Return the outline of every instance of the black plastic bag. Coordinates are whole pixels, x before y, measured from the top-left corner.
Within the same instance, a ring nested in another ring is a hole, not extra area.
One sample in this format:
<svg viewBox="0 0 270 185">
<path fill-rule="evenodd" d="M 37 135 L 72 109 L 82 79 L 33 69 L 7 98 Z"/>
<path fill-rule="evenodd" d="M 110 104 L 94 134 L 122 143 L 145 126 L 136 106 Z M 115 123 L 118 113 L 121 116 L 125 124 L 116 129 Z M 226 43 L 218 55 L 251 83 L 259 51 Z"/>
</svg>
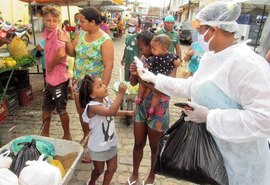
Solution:
<svg viewBox="0 0 270 185">
<path fill-rule="evenodd" d="M 206 130 L 205 124 L 200 124 L 189 122 L 184 121 L 184 114 L 182 114 L 179 120 L 165 133 L 161 139 L 158 147 L 157 158 L 155 165 L 155 173 L 184 180 L 199 184 L 224 185 L 228 185 L 229 183 L 227 173 L 223 162 L 223 158 L 215 141 L 211 134 Z"/>
<path fill-rule="evenodd" d="M 26 165 L 26 161 L 31 160 L 38 160 L 41 154 L 38 150 L 36 146 L 36 140 L 32 139 L 31 143 L 27 142 L 17 144 L 20 145 L 24 145 L 22 149 L 16 154 L 12 162 L 10 169 L 12 172 L 18 176 L 20 176 L 19 175 L 21 171 Z"/>
</svg>

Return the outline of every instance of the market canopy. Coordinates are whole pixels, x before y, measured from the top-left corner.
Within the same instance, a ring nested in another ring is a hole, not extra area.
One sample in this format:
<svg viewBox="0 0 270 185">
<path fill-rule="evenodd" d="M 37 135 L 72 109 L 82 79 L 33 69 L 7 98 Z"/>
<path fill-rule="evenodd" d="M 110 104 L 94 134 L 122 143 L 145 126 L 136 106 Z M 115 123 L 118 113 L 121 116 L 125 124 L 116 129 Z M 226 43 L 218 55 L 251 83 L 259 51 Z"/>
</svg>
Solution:
<svg viewBox="0 0 270 185">
<path fill-rule="evenodd" d="M 88 0 L 20 0 L 20 1 L 33 4 L 52 4 L 65 6 L 68 5 L 83 6 L 85 6 L 83 5 L 88 6 L 90 1 Z"/>
</svg>

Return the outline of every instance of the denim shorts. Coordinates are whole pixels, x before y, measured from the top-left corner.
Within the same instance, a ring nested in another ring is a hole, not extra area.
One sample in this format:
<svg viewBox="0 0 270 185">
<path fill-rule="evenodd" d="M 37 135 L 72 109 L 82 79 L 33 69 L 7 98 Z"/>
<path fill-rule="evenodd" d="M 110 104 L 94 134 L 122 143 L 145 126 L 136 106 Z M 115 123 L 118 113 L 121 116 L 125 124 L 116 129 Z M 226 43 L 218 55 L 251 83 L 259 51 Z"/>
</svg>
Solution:
<svg viewBox="0 0 270 185">
<path fill-rule="evenodd" d="M 68 97 L 68 88 L 69 80 L 67 81 L 62 83 L 56 86 L 52 86 L 48 84 L 46 84 L 44 95 L 43 102 L 42 110 L 46 112 L 52 112 L 55 108 L 59 115 L 60 114 L 64 114 L 66 113 L 66 109 Z"/>
<path fill-rule="evenodd" d="M 151 94 L 144 98 L 141 104 L 136 106 L 135 113 L 135 124 L 142 123 L 147 123 L 148 127 L 159 132 L 164 132 L 168 130 L 170 121 L 169 108 L 169 97 L 162 95 L 161 96 L 159 104 L 155 107 L 155 111 L 154 114 L 148 117 L 147 115 L 147 111 L 148 111 L 151 105 L 151 102 L 153 94 L 151 92 Z"/>
</svg>

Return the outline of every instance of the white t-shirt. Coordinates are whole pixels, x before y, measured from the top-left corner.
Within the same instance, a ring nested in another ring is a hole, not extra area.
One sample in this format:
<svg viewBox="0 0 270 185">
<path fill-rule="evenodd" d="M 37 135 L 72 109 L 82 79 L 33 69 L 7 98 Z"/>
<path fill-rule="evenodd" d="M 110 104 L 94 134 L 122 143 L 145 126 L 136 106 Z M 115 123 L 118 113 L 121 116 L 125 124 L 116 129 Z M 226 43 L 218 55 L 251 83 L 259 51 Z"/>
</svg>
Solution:
<svg viewBox="0 0 270 185">
<path fill-rule="evenodd" d="M 90 118 L 88 116 L 88 107 L 93 106 L 100 106 L 109 107 L 111 106 L 111 102 L 112 101 L 108 100 L 103 103 L 96 101 L 91 101 L 87 104 L 82 116 L 84 122 L 89 124 L 89 128 L 91 129 L 91 134 L 88 141 L 88 147 L 91 151 L 98 152 L 106 151 L 110 149 L 112 147 L 117 146 L 117 140 L 116 136 L 114 120 L 112 116 L 107 116 L 95 115 L 94 117 Z"/>
</svg>

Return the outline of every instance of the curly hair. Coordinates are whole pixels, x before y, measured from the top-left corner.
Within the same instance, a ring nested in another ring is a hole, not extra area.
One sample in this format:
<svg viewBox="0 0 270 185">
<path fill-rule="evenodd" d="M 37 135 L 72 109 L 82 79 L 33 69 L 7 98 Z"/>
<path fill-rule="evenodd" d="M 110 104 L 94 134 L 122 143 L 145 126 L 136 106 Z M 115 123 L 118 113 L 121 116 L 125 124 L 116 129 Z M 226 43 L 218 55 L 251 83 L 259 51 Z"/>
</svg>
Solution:
<svg viewBox="0 0 270 185">
<path fill-rule="evenodd" d="M 79 100 L 81 108 L 83 108 L 83 110 L 86 106 L 92 99 L 90 96 L 92 94 L 93 90 L 93 84 L 95 80 L 95 79 L 96 78 L 91 75 L 87 74 L 83 79 L 79 90 Z"/>
<path fill-rule="evenodd" d="M 59 17 L 60 15 L 60 11 L 58 11 L 56 7 L 51 5 L 46 5 L 48 6 L 44 6 L 42 9 L 42 16 L 44 16 L 48 14 L 50 14 L 55 17 Z"/>
</svg>

